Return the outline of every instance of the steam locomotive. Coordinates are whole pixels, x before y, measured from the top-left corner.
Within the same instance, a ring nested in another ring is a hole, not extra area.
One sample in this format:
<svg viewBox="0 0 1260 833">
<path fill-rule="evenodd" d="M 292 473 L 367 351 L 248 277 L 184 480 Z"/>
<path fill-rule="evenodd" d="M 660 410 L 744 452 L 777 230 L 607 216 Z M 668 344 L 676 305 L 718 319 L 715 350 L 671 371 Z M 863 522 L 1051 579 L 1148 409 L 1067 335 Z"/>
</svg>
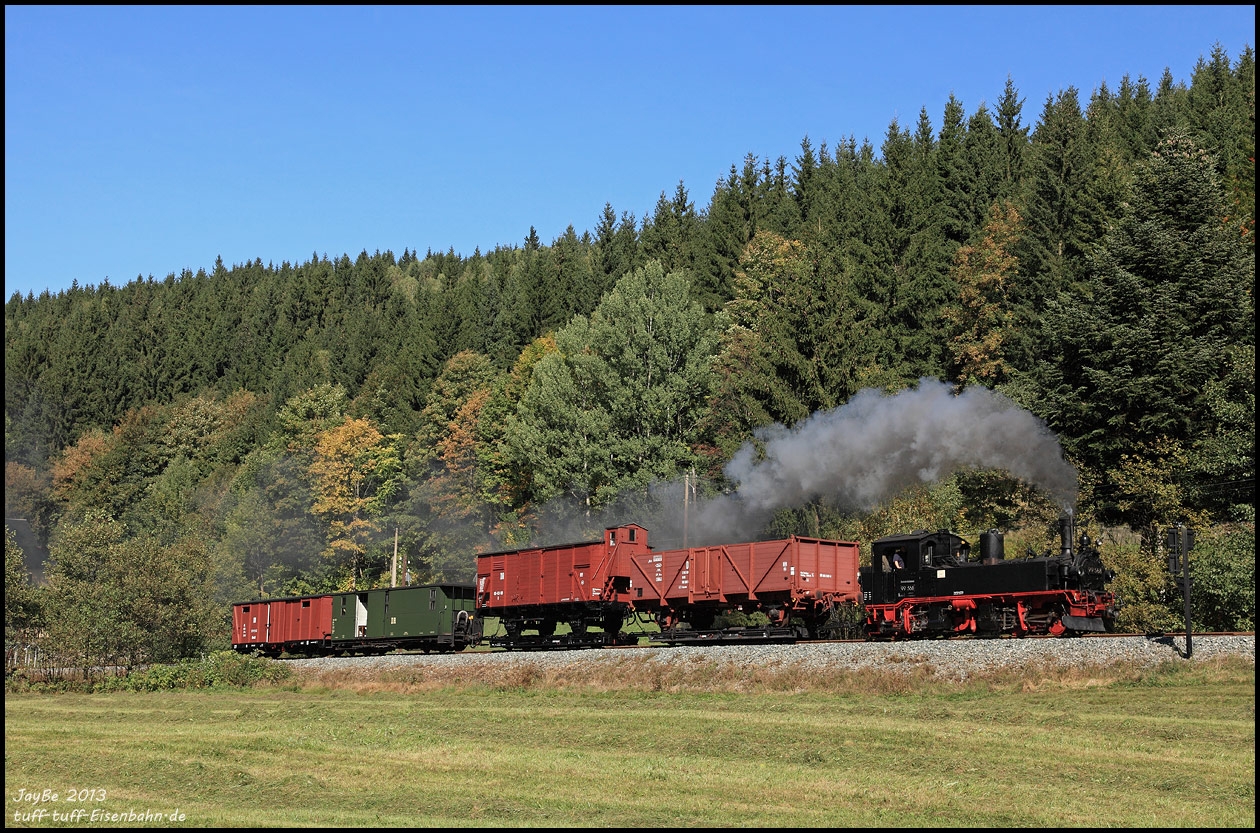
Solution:
<svg viewBox="0 0 1260 833">
<path fill-rule="evenodd" d="M 980 551 L 974 559 L 969 542 L 945 530 L 889 536 L 873 541 L 871 564 L 861 570 L 867 639 L 886 639 L 957 636 L 1060 635 L 1112 631 L 1117 607 L 1115 595 L 1105 588 L 1115 575 L 1104 567 L 1096 544 L 1083 534 L 1073 550 L 1074 522 L 1069 514 L 1060 520 L 1061 549 L 1057 554 L 1006 561 L 1003 536 L 995 529 L 980 535 Z"/>
<path fill-rule="evenodd" d="M 1060 522 L 1061 551 L 1044 556 L 1005 560 L 1003 535 L 994 530 L 982 534 L 975 558 L 968 541 L 946 530 L 889 536 L 873 541 L 870 566 L 860 567 L 858 543 L 798 536 L 778 540 L 655 551 L 648 544 L 648 531 L 637 523 L 607 528 L 598 540 L 477 555 L 476 583 L 414 586 L 240 603 L 234 605 L 232 644 L 237 651 L 272 654 L 381 653 L 396 649 L 455 651 L 481 644 L 512 650 L 600 647 L 635 642 L 650 623 L 652 641 L 668 644 L 776 642 L 861 635 L 870 640 L 973 636 L 1071 635 L 1112 630 L 1118 603 L 1106 586 L 1114 576 L 1104 566 L 1095 543 L 1083 535 L 1073 548 L 1074 524 L 1069 515 Z M 498 618 L 501 634 L 484 637 L 485 618 Z"/>
</svg>

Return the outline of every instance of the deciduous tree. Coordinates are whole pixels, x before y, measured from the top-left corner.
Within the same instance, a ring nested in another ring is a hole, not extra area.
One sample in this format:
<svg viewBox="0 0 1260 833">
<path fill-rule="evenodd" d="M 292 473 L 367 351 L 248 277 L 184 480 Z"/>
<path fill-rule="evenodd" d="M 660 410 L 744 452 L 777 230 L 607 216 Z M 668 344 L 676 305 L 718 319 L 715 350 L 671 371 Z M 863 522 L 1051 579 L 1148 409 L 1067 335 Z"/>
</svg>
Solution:
<svg viewBox="0 0 1260 833">
<path fill-rule="evenodd" d="M 347 418 L 342 423 L 320 432 L 316 437 L 313 460 L 310 466 L 314 495 L 311 511 L 325 522 L 327 533 L 327 555 L 331 561 L 346 570 L 352 588 L 361 579 L 367 548 L 379 538 L 377 518 L 398 489 L 401 477 L 401 462 L 396 437 L 385 437 L 368 420 Z"/>
</svg>

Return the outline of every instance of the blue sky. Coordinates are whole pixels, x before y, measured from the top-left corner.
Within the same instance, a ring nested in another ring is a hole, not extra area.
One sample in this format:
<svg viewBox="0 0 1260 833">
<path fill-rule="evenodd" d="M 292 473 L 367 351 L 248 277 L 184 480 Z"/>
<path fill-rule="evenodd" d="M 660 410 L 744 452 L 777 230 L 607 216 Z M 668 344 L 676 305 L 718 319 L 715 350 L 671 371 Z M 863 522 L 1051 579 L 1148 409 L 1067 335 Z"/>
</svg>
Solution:
<svg viewBox="0 0 1260 833">
<path fill-rule="evenodd" d="M 682 180 L 699 210 L 708 206 L 715 182 L 746 156 L 794 161 L 806 135 L 814 145 L 868 137 L 877 149 L 893 117 L 912 128 L 925 107 L 936 129 L 951 91 L 971 115 L 982 102 L 996 103 L 1009 75 L 1024 100 L 1024 123 L 1035 124 L 1048 97 L 1072 85 L 1086 98 L 1104 81 L 1113 89 L 1125 74 L 1157 84 L 1165 69 L 1187 84 L 1196 62 L 1219 43 L 1233 61 L 1254 42 L 1254 5 L 1219 6 L 377 7 L 5 7 L 5 295 L 132 280 L 254 260 L 301 263 L 313 256 L 410 249 L 471 253 L 522 243 L 532 225 L 546 244 L 572 227 L 593 231 L 606 202 L 641 219 Z"/>
</svg>

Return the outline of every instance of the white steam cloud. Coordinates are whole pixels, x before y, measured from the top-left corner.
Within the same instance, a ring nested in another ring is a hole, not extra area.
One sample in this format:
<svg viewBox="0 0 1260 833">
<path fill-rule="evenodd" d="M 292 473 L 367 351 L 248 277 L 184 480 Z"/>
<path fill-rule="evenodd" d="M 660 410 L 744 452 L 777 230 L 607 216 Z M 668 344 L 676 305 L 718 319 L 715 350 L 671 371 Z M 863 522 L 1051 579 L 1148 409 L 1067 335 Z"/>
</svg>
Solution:
<svg viewBox="0 0 1260 833">
<path fill-rule="evenodd" d="M 870 511 L 911 485 L 934 483 L 966 468 L 1000 469 L 1042 490 L 1067 508 L 1075 503 L 1078 486 L 1076 470 L 1064 459 L 1059 442 L 1044 422 L 999 393 L 975 386 L 955 395 L 950 384 L 925 378 L 916 387 L 888 396 L 875 389 L 862 390 L 841 408 L 818 412 L 790 429 L 778 424 L 762 430 L 733 457 L 724 471 L 737 490 L 698 506 L 693 523 L 697 535 L 703 537 L 711 530 L 738 528 L 746 532 L 778 510 L 822 498 L 848 510 Z"/>
<path fill-rule="evenodd" d="M 656 548 L 680 546 L 684 538 L 690 546 L 755 540 L 775 511 L 820 499 L 849 511 L 871 511 L 912 485 L 935 483 L 962 469 L 1000 469 L 1041 490 L 1068 510 L 1075 504 L 1078 486 L 1077 472 L 1064 458 L 1060 444 L 1044 422 L 1001 394 L 976 386 L 956 395 L 950 384 L 926 377 L 915 387 L 890 396 L 872 388 L 858 392 L 845 406 L 816 413 L 789 429 L 779 424 L 757 431 L 755 440 L 744 445 L 726 466 L 725 475 L 738 487 L 731 493 L 689 504 L 684 517 L 683 482 L 659 483 L 647 499 L 621 500 L 584 524 L 609 526 L 632 521 L 646 525 Z M 573 517 L 562 510 L 549 513 L 549 531 L 558 532 L 560 517 Z"/>
</svg>

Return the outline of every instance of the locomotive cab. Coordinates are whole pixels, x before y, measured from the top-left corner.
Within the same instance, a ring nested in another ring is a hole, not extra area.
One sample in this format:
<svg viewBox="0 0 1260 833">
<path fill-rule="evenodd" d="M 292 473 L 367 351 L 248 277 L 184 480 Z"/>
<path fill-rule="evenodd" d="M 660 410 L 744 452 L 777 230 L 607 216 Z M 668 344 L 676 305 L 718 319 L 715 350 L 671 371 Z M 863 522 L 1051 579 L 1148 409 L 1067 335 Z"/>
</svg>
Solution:
<svg viewBox="0 0 1260 833">
<path fill-rule="evenodd" d="M 936 594 L 938 581 L 945 579 L 947 570 L 967 563 L 970 557 L 970 544 L 963 538 L 946 530 L 934 532 L 923 531 L 884 537 L 873 542 L 869 579 L 863 583 L 864 602 L 878 604 L 892 603 L 900 599 Z"/>
</svg>

